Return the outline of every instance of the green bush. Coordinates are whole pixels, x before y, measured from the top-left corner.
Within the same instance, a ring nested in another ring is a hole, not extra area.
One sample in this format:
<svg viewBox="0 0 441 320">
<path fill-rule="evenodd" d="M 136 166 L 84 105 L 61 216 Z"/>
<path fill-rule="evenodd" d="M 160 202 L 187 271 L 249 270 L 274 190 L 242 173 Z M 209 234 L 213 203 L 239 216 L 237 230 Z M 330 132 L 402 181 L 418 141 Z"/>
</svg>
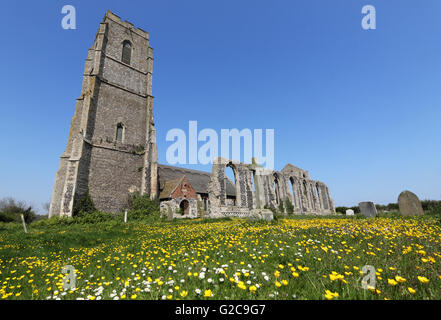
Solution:
<svg viewBox="0 0 441 320">
<path fill-rule="evenodd" d="M 335 209 L 337 213 L 346 214 L 346 210 L 350 209 L 348 207 L 340 206 L 341 207 L 336 207 Z"/>
<path fill-rule="evenodd" d="M 0 222 L 6 222 L 4 223 L 14 222 L 18 222 L 17 219 L 18 221 L 16 214 L 13 214 L 5 212 L 0 212 Z"/>
<path fill-rule="evenodd" d="M 12 198 L 5 198 L 0 201 L 0 222 L 21 222 L 20 214 L 24 215 L 25 222 L 28 224 L 36 219 L 36 215 L 31 206 L 27 206 L 25 202 L 18 201 Z"/>
<path fill-rule="evenodd" d="M 287 200 L 285 202 L 286 209 L 288 214 L 290 215 L 294 213 L 294 207 L 289 198 L 287 198 Z"/>
<path fill-rule="evenodd" d="M 160 210 L 159 201 L 158 199 L 151 200 L 149 195 L 145 194 L 146 195 L 140 195 L 139 193 L 135 193 L 128 196 L 128 207 L 129 209 L 128 214 L 128 218 L 133 219 L 140 219 L 149 216 L 159 217 Z"/>
<path fill-rule="evenodd" d="M 277 210 L 274 208 L 270 206 L 266 205 L 264 205 L 264 209 L 267 209 L 272 211 L 274 216 L 277 214 Z"/>
<path fill-rule="evenodd" d="M 95 212 L 79 215 L 81 216 L 74 217 L 74 223 L 84 224 L 88 224 L 99 223 L 110 221 L 110 220 L 115 219 L 115 215 L 111 214 L 112 213 L 107 213 L 96 211 Z"/>
<path fill-rule="evenodd" d="M 90 195 L 89 190 L 88 188 L 86 192 L 80 199 L 79 199 L 75 201 L 73 208 L 73 216 L 82 216 L 85 214 L 90 214 L 96 212 L 97 210 Z"/>
<path fill-rule="evenodd" d="M 280 214 L 284 214 L 284 206 L 283 201 L 280 201 L 278 209 L 278 211 Z"/>
</svg>

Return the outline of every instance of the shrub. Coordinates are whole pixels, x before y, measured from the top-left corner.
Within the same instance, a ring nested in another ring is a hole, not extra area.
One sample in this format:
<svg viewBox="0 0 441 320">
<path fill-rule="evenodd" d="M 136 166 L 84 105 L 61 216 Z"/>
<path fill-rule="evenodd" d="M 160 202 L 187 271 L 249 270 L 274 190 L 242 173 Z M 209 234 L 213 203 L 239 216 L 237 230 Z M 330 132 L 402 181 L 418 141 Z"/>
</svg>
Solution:
<svg viewBox="0 0 441 320">
<path fill-rule="evenodd" d="M 146 216 L 152 216 L 159 217 L 160 208 L 159 205 L 159 200 L 155 199 L 151 200 L 149 195 L 145 194 L 146 195 L 140 195 L 139 193 L 135 193 L 128 196 L 128 206 L 129 210 L 128 215 L 131 219 L 137 219 L 142 218 Z"/>
<path fill-rule="evenodd" d="M 425 214 L 430 215 L 441 215 L 441 203 L 436 204 L 438 205 L 433 205 L 429 207 L 429 208 L 425 213 Z"/>
<path fill-rule="evenodd" d="M 89 189 L 87 189 L 86 193 L 79 199 L 75 201 L 73 208 L 73 216 L 81 216 L 85 214 L 89 214 L 97 211 L 94 204 L 89 192 Z"/>
<path fill-rule="evenodd" d="M 287 198 L 287 200 L 285 202 L 286 209 L 288 214 L 290 214 L 290 215 L 294 213 L 294 207 L 289 198 Z"/>
<path fill-rule="evenodd" d="M 285 210 L 284 211 L 284 206 L 283 201 L 280 201 L 279 205 L 278 210 L 280 214 L 283 214 Z"/>
<path fill-rule="evenodd" d="M 340 206 L 341 207 L 336 207 L 335 209 L 337 213 L 346 214 L 346 210 L 350 209 L 348 207 Z"/>
<path fill-rule="evenodd" d="M 6 212 L 0 212 L 0 222 L 5 222 L 7 223 L 12 222 L 18 222 L 15 214 L 11 214 Z"/>
<path fill-rule="evenodd" d="M 21 222 L 20 214 L 23 214 L 26 223 L 30 223 L 36 219 L 36 215 L 31 206 L 26 205 L 26 202 L 18 201 L 12 198 L 5 198 L 0 201 L 0 221 L 5 222 Z"/>
<path fill-rule="evenodd" d="M 265 204 L 264 209 L 267 209 L 272 211 L 274 216 L 277 214 L 277 210 L 274 208 L 270 206 L 266 205 Z"/>
<path fill-rule="evenodd" d="M 360 213 L 360 209 L 359 206 L 355 206 L 348 208 L 353 210 L 355 214 L 359 214 Z"/>
<path fill-rule="evenodd" d="M 112 220 L 116 217 L 115 216 L 109 213 L 99 212 L 100 211 L 96 211 L 91 213 L 86 214 L 82 214 L 82 215 L 74 217 L 73 221 L 74 223 L 85 224 L 93 224 L 105 222 Z"/>
</svg>

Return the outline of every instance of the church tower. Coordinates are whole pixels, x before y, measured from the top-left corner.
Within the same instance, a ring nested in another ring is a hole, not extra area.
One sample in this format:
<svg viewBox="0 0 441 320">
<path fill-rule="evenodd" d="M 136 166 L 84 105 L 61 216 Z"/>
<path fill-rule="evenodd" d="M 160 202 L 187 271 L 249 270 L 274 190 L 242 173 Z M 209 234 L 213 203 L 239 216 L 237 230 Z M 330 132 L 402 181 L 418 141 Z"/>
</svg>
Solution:
<svg viewBox="0 0 441 320">
<path fill-rule="evenodd" d="M 157 196 L 157 158 L 156 135 L 153 119 L 152 77 L 153 51 L 149 44 L 149 34 L 108 11 L 100 25 L 93 44 L 89 50 L 85 64 L 81 96 L 77 99 L 75 113 L 72 119 L 66 149 L 61 156 L 59 168 L 57 172 L 50 207 L 49 216 L 72 216 L 74 203 L 88 191 L 97 209 L 108 212 L 122 211 L 127 206 L 127 198 L 130 193 L 137 192 L 148 194 L 153 198 Z"/>
</svg>

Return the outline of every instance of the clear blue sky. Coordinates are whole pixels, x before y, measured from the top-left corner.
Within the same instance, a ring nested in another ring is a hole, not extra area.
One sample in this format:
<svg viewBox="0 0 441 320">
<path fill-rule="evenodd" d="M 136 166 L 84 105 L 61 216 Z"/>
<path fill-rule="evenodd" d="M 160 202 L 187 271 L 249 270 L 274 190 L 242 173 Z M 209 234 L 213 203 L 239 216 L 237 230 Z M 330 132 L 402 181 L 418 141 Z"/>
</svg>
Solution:
<svg viewBox="0 0 441 320">
<path fill-rule="evenodd" d="M 441 199 L 441 1 L 373 0 L 336 0 L 258 1 L 254 0 L 194 1 L 87 1 L 59 0 L 55 1 L 1 1 L 0 10 L 2 48 L 0 52 L 1 70 L 0 86 L 2 94 L 0 113 L 2 137 L 0 141 L 0 198 L 10 196 L 30 202 L 41 212 L 41 203 L 49 201 L 60 155 L 64 151 L 76 98 L 80 96 L 84 60 L 100 23 L 107 9 L 149 32 L 155 58 L 153 84 L 154 106 L 160 162 L 165 163 L 165 152 L 170 143 L 165 140 L 166 132 L 174 127 L 187 130 L 188 120 L 197 120 L 200 128 L 251 128 L 275 128 L 275 168 L 280 170 L 288 162 L 310 171 L 312 178 L 326 182 L 337 205 L 356 205 L 359 201 L 370 200 L 380 203 L 394 202 L 402 190 L 409 189 L 422 198 Z M 368 31 L 361 29 L 361 8 L 369 3 L 377 9 L 377 29 Z M 77 8 L 77 30 L 61 29 L 61 7 L 68 3 Z M 209 171 L 210 167 L 188 166 Z"/>
</svg>

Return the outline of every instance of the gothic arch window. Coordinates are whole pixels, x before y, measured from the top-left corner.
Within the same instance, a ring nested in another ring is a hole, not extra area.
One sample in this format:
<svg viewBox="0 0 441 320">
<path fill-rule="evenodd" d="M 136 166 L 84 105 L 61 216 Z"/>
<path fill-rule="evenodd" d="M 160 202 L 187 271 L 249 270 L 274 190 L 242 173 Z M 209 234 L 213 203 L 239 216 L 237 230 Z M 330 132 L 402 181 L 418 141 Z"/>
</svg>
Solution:
<svg viewBox="0 0 441 320">
<path fill-rule="evenodd" d="M 234 196 L 228 195 L 227 191 L 226 193 L 226 203 L 230 202 L 235 207 L 238 203 L 239 199 L 238 195 L 239 195 L 238 189 L 239 187 L 238 182 L 238 178 L 236 170 L 236 168 L 233 164 L 229 163 L 230 164 L 227 164 L 224 170 L 225 178 L 225 190 L 227 190 L 227 185 L 230 180 L 233 184 L 235 190 L 235 194 Z"/>
<path fill-rule="evenodd" d="M 277 204 L 279 204 L 281 200 L 280 197 L 279 180 L 276 174 L 275 173 L 273 177 L 274 179 L 274 183 L 275 199 Z"/>
<path fill-rule="evenodd" d="M 131 60 L 132 46 L 130 42 L 130 41 L 127 40 L 123 42 L 122 55 L 122 62 L 127 63 L 125 64 L 130 64 Z"/>
<path fill-rule="evenodd" d="M 318 202 L 319 210 L 322 206 L 322 201 L 320 196 L 319 185 L 317 184 L 316 183 L 315 188 L 316 196 L 318 200 Z"/>
<path fill-rule="evenodd" d="M 296 207 L 297 209 L 296 193 L 295 189 L 296 185 L 294 180 L 291 176 L 289 179 L 289 181 L 290 189 L 293 201 L 292 203 L 295 209 Z"/>
<path fill-rule="evenodd" d="M 124 138 L 125 128 L 124 130 L 124 125 L 122 123 L 118 123 L 116 127 L 116 141 L 119 142 L 123 142 Z"/>
</svg>

